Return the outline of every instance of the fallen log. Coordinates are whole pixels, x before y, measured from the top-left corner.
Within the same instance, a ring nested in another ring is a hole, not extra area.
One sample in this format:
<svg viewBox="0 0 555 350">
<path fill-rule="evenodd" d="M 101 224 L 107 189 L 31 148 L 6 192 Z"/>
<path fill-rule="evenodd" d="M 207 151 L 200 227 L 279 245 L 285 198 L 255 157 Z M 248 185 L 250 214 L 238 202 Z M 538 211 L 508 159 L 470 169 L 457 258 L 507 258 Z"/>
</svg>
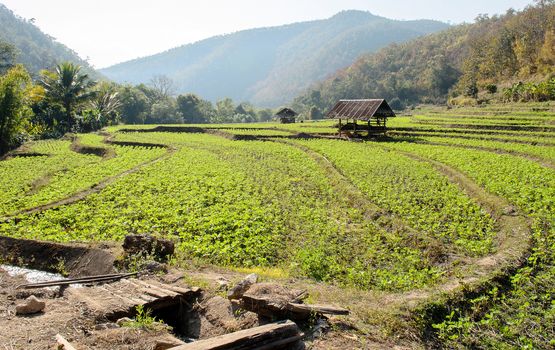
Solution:
<svg viewBox="0 0 555 350">
<path fill-rule="evenodd" d="M 59 334 L 58 333 L 55 337 L 58 344 L 57 349 L 60 350 L 76 350 L 70 343 Z"/>
<path fill-rule="evenodd" d="M 46 287 L 61 286 L 65 286 L 73 284 L 80 284 L 100 282 L 112 281 L 137 275 L 139 272 L 132 272 L 134 273 L 113 274 L 93 276 L 77 278 L 51 281 L 38 283 L 26 284 L 20 285 L 16 288 L 29 289 L 42 288 Z"/>
<path fill-rule="evenodd" d="M 275 299 L 270 296 L 254 296 L 256 295 L 245 294 L 241 300 L 241 306 L 245 309 L 263 316 L 275 319 L 291 319 L 297 321 L 303 321 L 308 319 L 315 314 L 326 315 L 349 315 L 349 310 L 328 305 L 316 305 L 302 304 L 290 302 L 285 302 L 279 299 Z"/>
<path fill-rule="evenodd" d="M 282 348 L 286 345 L 299 341 L 302 337 L 296 324 L 292 321 L 286 320 L 228 334 L 191 343 L 171 348 L 170 350 L 236 350 L 259 349 L 270 350 Z"/>
</svg>

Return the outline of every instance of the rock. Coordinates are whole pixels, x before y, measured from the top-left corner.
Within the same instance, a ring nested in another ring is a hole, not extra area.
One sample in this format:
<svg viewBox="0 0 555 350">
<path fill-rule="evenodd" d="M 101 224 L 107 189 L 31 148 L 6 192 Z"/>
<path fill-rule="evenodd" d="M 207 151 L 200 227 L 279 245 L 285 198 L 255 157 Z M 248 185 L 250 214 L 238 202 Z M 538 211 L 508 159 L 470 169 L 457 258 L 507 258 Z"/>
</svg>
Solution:
<svg viewBox="0 0 555 350">
<path fill-rule="evenodd" d="M 222 277 L 221 277 L 217 279 L 218 286 L 218 290 L 222 290 L 224 291 L 229 289 L 229 285 L 230 281 Z"/>
<path fill-rule="evenodd" d="M 16 314 L 21 315 L 25 315 L 38 313 L 43 311 L 46 305 L 47 304 L 43 301 L 38 300 L 34 295 L 30 295 L 25 301 L 26 302 L 16 305 Z"/>
<path fill-rule="evenodd" d="M 145 263 L 146 264 L 142 267 L 146 270 L 151 273 L 157 273 L 161 272 L 166 273 L 167 271 L 167 266 L 164 264 L 154 261 L 149 261 Z"/>
<path fill-rule="evenodd" d="M 124 318 L 121 318 L 116 321 L 116 325 L 120 326 L 118 327 L 123 327 L 126 323 L 133 322 L 133 320 L 127 317 L 122 317 Z"/>
<path fill-rule="evenodd" d="M 148 235 L 129 235 L 124 238 L 123 248 L 127 255 L 131 255 L 152 256 L 156 259 L 164 262 L 168 260 L 168 257 L 174 254 L 175 246 L 172 241 L 155 237 Z"/>
<path fill-rule="evenodd" d="M 235 299 L 240 299 L 243 295 L 253 284 L 257 283 L 258 279 L 258 275 L 254 273 L 247 276 L 240 282 L 235 286 L 228 292 L 228 299 L 232 300 Z"/>
<path fill-rule="evenodd" d="M 218 336 L 238 330 L 238 323 L 234 315 L 232 302 L 220 296 L 215 296 L 201 302 L 195 310 L 191 310 L 191 312 L 186 318 L 187 335 L 197 339 L 202 338 L 208 338 Z"/>
</svg>

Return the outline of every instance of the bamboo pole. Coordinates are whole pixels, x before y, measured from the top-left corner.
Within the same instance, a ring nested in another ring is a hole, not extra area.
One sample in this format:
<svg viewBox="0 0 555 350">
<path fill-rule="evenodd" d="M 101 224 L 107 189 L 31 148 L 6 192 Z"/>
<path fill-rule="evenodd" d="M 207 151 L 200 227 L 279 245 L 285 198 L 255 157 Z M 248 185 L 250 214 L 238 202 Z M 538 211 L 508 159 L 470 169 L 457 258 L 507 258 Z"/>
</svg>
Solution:
<svg viewBox="0 0 555 350">
<path fill-rule="evenodd" d="M 84 283 L 104 282 L 109 281 L 116 280 L 137 275 L 139 272 L 132 272 L 134 273 L 113 274 L 93 276 L 79 278 L 59 280 L 38 283 L 26 284 L 21 285 L 16 288 L 31 289 L 47 287 L 58 286 L 64 286 L 73 284 Z"/>
</svg>

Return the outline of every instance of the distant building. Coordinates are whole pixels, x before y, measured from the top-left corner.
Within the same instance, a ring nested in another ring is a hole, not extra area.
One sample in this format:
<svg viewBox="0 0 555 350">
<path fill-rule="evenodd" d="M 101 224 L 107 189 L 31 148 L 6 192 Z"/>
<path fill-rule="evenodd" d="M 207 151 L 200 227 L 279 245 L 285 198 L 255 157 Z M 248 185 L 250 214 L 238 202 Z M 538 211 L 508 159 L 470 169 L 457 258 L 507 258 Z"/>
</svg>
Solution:
<svg viewBox="0 0 555 350">
<path fill-rule="evenodd" d="M 368 131 L 368 134 L 384 133 L 386 130 L 386 123 L 388 118 L 396 116 L 394 112 L 390 107 L 385 99 L 358 99 L 356 100 L 341 100 L 327 113 L 326 118 L 339 120 L 339 133 L 345 132 L 357 134 L 360 131 Z M 368 124 L 357 125 L 358 120 Z M 344 120 L 345 124 L 342 123 Z"/>
<path fill-rule="evenodd" d="M 298 114 L 296 112 L 289 108 L 282 108 L 281 110 L 277 112 L 274 118 L 279 119 L 281 123 L 285 124 L 288 123 L 295 123 L 296 119 L 295 119 Z"/>
</svg>

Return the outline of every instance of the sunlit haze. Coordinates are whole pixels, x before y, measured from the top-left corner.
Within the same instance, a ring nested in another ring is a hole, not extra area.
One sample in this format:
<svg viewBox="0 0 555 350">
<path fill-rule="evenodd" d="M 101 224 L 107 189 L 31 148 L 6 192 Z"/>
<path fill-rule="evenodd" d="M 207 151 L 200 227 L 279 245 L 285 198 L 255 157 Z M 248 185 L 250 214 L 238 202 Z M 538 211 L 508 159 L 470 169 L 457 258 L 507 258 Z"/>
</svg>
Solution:
<svg viewBox="0 0 555 350">
<path fill-rule="evenodd" d="M 508 8 L 521 9 L 531 2 L 530 0 L 458 0 L 454 1 L 432 0 L 409 1 L 405 0 L 277 0 L 266 1 L 244 0 L 229 1 L 217 0 L 190 1 L 170 0 L 147 1 L 113 0 L 79 1 L 73 0 L 0 0 L 4 4 L 18 15 L 28 19 L 34 18 L 36 23 L 43 31 L 74 50 L 83 58 L 88 59 L 97 69 L 131 59 L 156 53 L 213 36 L 251 28 L 273 26 L 302 21 L 326 18 L 342 10 L 352 9 L 365 10 L 384 17 L 395 19 L 434 19 L 452 23 L 471 22 L 478 14 L 485 13 L 491 14 L 504 13 Z"/>
</svg>

